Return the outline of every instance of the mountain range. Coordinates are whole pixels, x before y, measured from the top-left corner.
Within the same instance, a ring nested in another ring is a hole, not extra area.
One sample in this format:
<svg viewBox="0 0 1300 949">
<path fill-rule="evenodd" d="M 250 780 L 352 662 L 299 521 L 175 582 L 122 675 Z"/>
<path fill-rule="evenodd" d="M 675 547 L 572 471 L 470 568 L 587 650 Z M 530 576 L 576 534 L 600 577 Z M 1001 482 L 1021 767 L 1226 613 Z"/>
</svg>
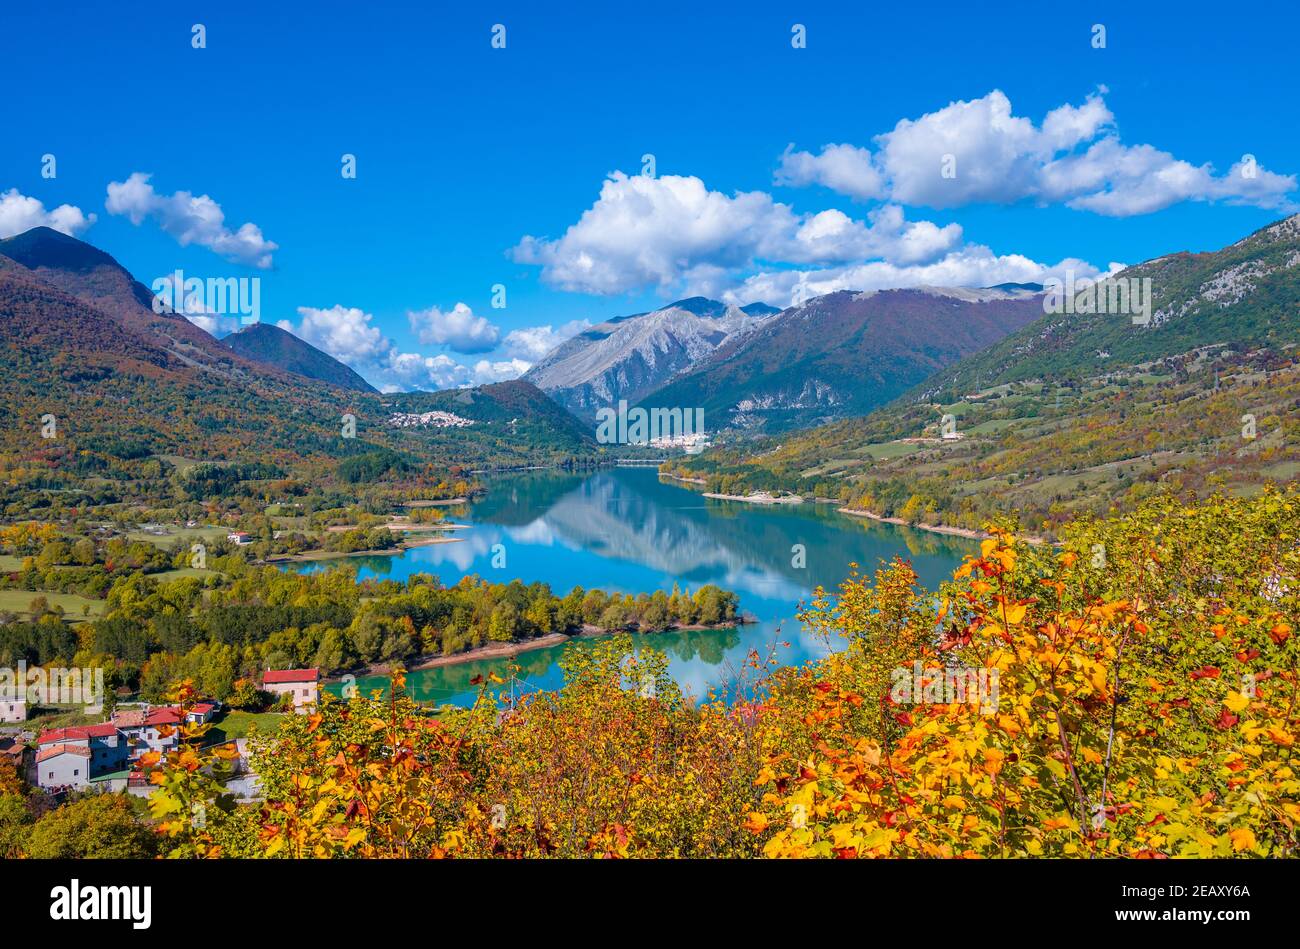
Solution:
<svg viewBox="0 0 1300 949">
<path fill-rule="evenodd" d="M 1053 310 L 1039 285 L 832 293 L 780 311 L 761 305 L 737 307 L 698 297 L 600 324 L 557 348 L 520 380 L 468 390 L 379 394 L 348 367 L 275 326 L 258 324 L 221 342 L 179 314 L 153 312 L 151 293 L 105 252 L 43 227 L 0 242 L 0 449 L 11 477 L 55 487 L 131 479 L 138 459 L 251 460 L 289 468 L 305 461 L 326 474 L 344 458 L 383 450 L 423 463 L 486 467 L 558 463 L 611 456 L 592 439 L 593 411 L 620 399 L 647 406 L 705 408 L 707 429 L 738 433 L 721 448 L 671 466 L 672 472 L 705 480 L 725 493 L 762 488 L 838 498 L 877 513 L 973 526 L 997 510 L 1019 509 L 1045 529 L 1078 511 L 1133 500 L 1162 480 L 1197 491 L 1213 483 L 1245 490 L 1300 474 L 1300 215 L 1276 222 L 1216 252 L 1171 254 L 1126 269 L 1116 278 L 1152 282 L 1150 319 L 1139 323 L 1124 314 Z M 56 416 L 58 438 L 41 438 L 41 418 Z M 356 417 L 357 438 L 340 436 L 340 419 Z M 1247 417 L 1259 434 L 1244 442 L 1240 432 Z M 946 417 L 953 436 L 939 438 Z"/>
<path fill-rule="evenodd" d="M 64 296 L 52 295 L 65 305 L 72 301 L 82 309 L 93 308 L 100 320 L 84 321 L 89 332 L 111 325 L 136 340 L 142 357 L 158 359 L 172 367 L 183 365 L 234 378 L 262 372 L 251 363 L 233 355 L 206 332 L 181 315 L 169 312 L 156 313 L 153 308 L 153 294 L 109 255 L 88 244 L 47 227 L 38 227 L 0 241 L 0 258 L 12 279 L 16 275 L 29 285 L 60 291 Z"/>
<path fill-rule="evenodd" d="M 6 464 L 53 484 L 65 485 L 92 477 L 130 480 L 140 459 L 154 457 L 169 465 L 179 460 L 256 461 L 291 468 L 307 460 L 325 471 L 347 457 L 383 448 L 442 464 L 523 464 L 596 454 L 591 437 L 539 390 L 525 382 L 461 392 L 380 396 L 351 370 L 283 330 L 269 326 L 254 327 L 222 343 L 180 314 L 153 311 L 153 295 L 106 252 L 43 226 L 0 242 L 0 450 L 12 453 Z M 449 397 L 470 400 L 464 412 L 475 423 L 455 437 L 435 427 L 397 427 L 388 423 L 395 411 L 424 411 Z M 342 438 L 341 418 L 349 413 L 357 418 L 357 437 Z M 56 426 L 45 436 L 41 419 L 53 415 Z"/>
<path fill-rule="evenodd" d="M 1269 481 L 1284 482 L 1300 477 L 1300 214 L 1265 227 L 1216 252 L 1169 254 L 1117 273 L 1116 280 L 1151 280 L 1150 320 L 1135 320 L 1133 313 L 1087 312 L 1078 296 L 1067 312 L 1044 312 L 1043 297 L 1036 296 L 1039 317 L 984 349 L 936 372 L 890 403 L 868 414 L 782 435 L 728 446 L 669 466 L 673 474 L 707 482 L 712 490 L 736 494 L 761 489 L 840 499 L 853 508 L 912 521 L 978 529 L 997 515 L 1015 511 L 1030 528 L 1047 534 L 1075 515 L 1131 505 L 1158 488 L 1202 494 L 1217 488 L 1250 494 Z"/>
<path fill-rule="evenodd" d="M 869 292 L 843 291 L 820 296 L 781 311 L 761 303 L 738 307 L 696 296 L 653 311 L 616 318 L 593 327 L 558 346 L 524 376 L 584 421 L 592 422 L 598 409 L 625 401 L 648 408 L 703 408 L 707 431 L 777 432 L 864 413 L 884 404 L 939 369 L 984 348 L 1041 316 L 1041 287 L 1012 285 L 983 289 L 926 288 Z"/>
<path fill-rule="evenodd" d="M 1042 316 L 1041 297 L 1033 288 L 955 289 L 929 287 L 869 292 L 842 291 L 820 296 L 766 318 L 747 333 L 734 335 L 641 402 L 648 407 L 703 407 L 708 429 L 727 428 L 776 432 L 849 416 L 861 415 L 891 400 L 941 368 L 982 349 Z"/>
</svg>

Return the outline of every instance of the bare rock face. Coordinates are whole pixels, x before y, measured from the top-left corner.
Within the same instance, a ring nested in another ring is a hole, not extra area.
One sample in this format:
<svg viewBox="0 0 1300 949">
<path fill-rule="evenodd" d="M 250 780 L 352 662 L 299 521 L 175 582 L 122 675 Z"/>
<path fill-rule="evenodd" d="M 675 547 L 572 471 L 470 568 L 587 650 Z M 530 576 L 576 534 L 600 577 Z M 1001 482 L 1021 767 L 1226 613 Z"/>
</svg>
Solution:
<svg viewBox="0 0 1300 949">
<path fill-rule="evenodd" d="M 597 325 L 559 346 L 523 376 L 579 417 L 591 422 L 599 408 L 615 405 L 621 398 L 633 403 L 654 392 L 676 376 L 695 367 L 723 345 L 744 337 L 771 318 L 776 309 L 759 304 L 741 308 L 698 297 L 680 301 L 655 311 L 618 318 Z"/>
</svg>

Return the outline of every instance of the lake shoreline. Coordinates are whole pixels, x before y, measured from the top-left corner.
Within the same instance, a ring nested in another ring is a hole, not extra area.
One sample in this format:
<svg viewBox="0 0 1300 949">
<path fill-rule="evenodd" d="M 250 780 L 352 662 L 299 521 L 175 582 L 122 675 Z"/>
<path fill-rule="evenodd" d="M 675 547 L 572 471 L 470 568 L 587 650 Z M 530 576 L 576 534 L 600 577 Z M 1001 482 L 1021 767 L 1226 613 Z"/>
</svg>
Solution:
<svg viewBox="0 0 1300 949">
<path fill-rule="evenodd" d="M 884 516 L 873 512 L 845 507 L 838 507 L 836 512 L 849 516 L 867 518 L 877 522 L 917 529 L 945 535 L 962 537 L 967 539 L 980 540 L 989 538 L 991 535 L 986 532 L 967 528 L 962 528 L 945 525 L 933 525 L 909 522 L 902 518 Z"/>
<path fill-rule="evenodd" d="M 521 642 L 490 643 L 451 655 L 429 654 L 417 657 L 408 664 L 402 664 L 408 673 L 447 666 L 512 657 L 519 654 L 564 644 L 571 641 L 608 636 L 623 632 L 639 637 L 671 632 L 719 630 L 754 624 L 757 620 L 746 614 L 724 623 L 675 625 L 663 630 L 641 631 L 610 630 L 587 624 L 577 633 L 552 633 Z M 324 684 L 341 682 L 345 674 L 357 677 L 391 676 L 393 663 L 372 663 L 343 674 L 321 679 Z"/>
<path fill-rule="evenodd" d="M 877 522 L 972 540 L 984 540 L 993 536 L 985 531 L 940 524 L 911 523 L 902 518 L 881 515 L 873 512 L 840 506 L 835 509 L 837 513 L 852 517 L 866 518 Z M 812 503 L 826 503 L 841 504 L 838 500 L 814 497 L 810 499 L 796 494 L 777 497 L 767 492 L 757 492 L 743 496 L 704 492 L 703 497 L 762 505 Z M 691 479 L 661 472 L 659 476 L 674 481 L 691 484 L 707 484 L 706 479 Z M 1043 545 L 1053 543 L 1040 536 L 1021 533 L 1016 536 L 1033 545 Z"/>
<path fill-rule="evenodd" d="M 836 511 L 848 516 L 863 517 L 879 522 L 900 526 L 904 526 L 936 533 L 976 540 L 990 539 L 993 535 L 985 531 L 941 525 L 931 525 L 909 522 L 899 517 L 888 517 L 867 511 L 840 507 Z M 1035 546 L 1051 544 L 1052 542 L 1041 536 L 1018 532 L 1015 537 Z"/>
<path fill-rule="evenodd" d="M 288 563 L 303 563 L 351 557 L 384 556 L 398 556 L 410 549 L 438 544 L 462 542 L 464 538 L 454 537 L 438 537 L 407 541 L 398 546 L 391 548 L 346 552 L 319 550 L 306 552 L 301 554 L 277 556 L 265 559 L 263 563 L 267 565 L 276 565 Z"/>
</svg>

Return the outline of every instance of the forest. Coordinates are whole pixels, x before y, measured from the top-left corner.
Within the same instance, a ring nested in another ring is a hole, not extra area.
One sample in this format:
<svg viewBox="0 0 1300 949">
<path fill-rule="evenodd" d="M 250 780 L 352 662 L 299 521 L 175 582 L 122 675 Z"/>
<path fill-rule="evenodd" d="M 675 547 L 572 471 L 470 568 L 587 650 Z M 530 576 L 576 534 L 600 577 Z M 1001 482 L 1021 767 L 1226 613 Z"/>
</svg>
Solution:
<svg viewBox="0 0 1300 949">
<path fill-rule="evenodd" d="M 184 576 L 161 580 L 136 572 L 116 579 L 108 589 L 104 616 L 73 626 L 53 609 L 32 620 L 0 623 L 0 665 L 59 666 L 103 669 L 111 688 L 125 688 L 152 702 L 162 702 L 177 680 L 194 680 L 205 696 L 224 701 L 239 691 L 239 683 L 268 668 L 316 667 L 326 676 L 372 665 L 410 662 L 421 657 L 452 655 L 490 643 L 514 643 L 556 633 L 654 631 L 680 627 L 729 625 L 739 620 L 737 595 L 707 584 L 690 593 L 678 589 L 634 595 L 577 587 L 558 597 L 546 583 L 495 583 L 470 575 L 447 587 L 431 574 L 415 574 L 403 582 L 382 579 L 357 582 L 355 572 L 342 568 L 303 575 L 274 568 L 225 564 L 234 576 Z"/>
</svg>

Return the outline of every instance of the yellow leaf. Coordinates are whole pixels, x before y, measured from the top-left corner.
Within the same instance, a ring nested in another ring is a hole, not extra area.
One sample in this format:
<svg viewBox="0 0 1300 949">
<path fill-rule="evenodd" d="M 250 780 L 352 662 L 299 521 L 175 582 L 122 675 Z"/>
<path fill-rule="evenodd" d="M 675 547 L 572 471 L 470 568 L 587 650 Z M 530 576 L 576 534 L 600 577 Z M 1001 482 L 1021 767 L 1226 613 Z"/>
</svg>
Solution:
<svg viewBox="0 0 1300 949">
<path fill-rule="evenodd" d="M 1248 828 L 1239 828 L 1230 831 L 1229 836 L 1232 842 L 1234 851 L 1250 850 L 1256 846 L 1256 838 L 1252 831 Z"/>
</svg>

